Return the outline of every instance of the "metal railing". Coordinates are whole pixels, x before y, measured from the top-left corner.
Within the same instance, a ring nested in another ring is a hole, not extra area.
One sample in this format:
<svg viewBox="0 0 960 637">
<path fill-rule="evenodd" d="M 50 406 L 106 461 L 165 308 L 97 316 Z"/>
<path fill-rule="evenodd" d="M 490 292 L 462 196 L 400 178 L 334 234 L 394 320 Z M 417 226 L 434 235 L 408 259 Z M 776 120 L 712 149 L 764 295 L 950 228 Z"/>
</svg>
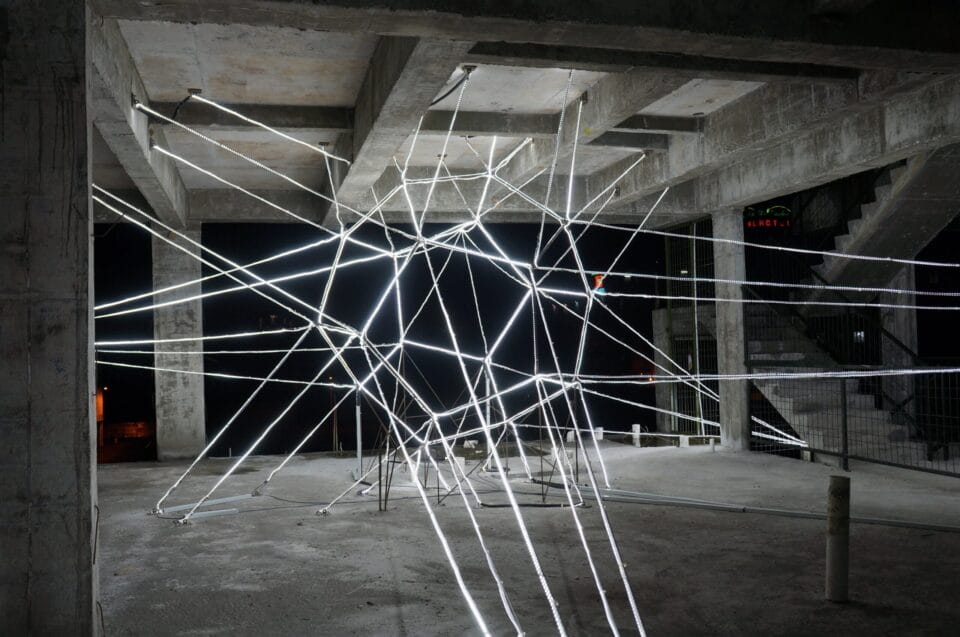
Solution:
<svg viewBox="0 0 960 637">
<path fill-rule="evenodd" d="M 878 407 L 874 396 L 863 391 L 863 378 L 817 378 L 758 380 L 754 382 L 751 394 L 751 414 L 773 424 L 789 428 L 786 433 L 795 434 L 803 443 L 776 441 L 755 435 L 753 449 L 813 459 L 833 459 L 846 470 L 851 459 L 955 476 L 960 476 L 960 397 L 960 374 L 934 371 L 916 375 L 916 406 L 914 418 L 909 422 L 899 420 L 893 412 Z M 853 373 L 869 373 L 872 369 L 859 368 L 842 370 Z M 755 425 L 756 434 L 765 433 Z"/>
<path fill-rule="evenodd" d="M 792 455 L 812 453 L 839 457 L 844 465 L 849 458 L 960 476 L 960 467 L 949 446 L 960 441 L 960 382 L 954 375 L 938 373 L 932 361 L 924 361 L 913 348 L 884 326 L 878 309 L 852 305 L 870 298 L 864 295 L 854 297 L 833 288 L 806 261 L 789 252 L 748 251 L 748 279 L 817 286 L 821 289 L 744 285 L 744 297 L 756 301 L 746 307 L 747 366 L 754 371 L 858 372 L 858 377 L 842 380 L 804 379 L 755 382 L 751 402 L 752 414 L 766 420 L 772 418 L 793 429 L 806 447 L 755 437 L 755 449 Z M 929 373 L 880 375 L 875 372 L 901 368 L 922 369 L 928 367 Z M 799 301 L 797 305 L 762 303 L 781 300 Z"/>
</svg>

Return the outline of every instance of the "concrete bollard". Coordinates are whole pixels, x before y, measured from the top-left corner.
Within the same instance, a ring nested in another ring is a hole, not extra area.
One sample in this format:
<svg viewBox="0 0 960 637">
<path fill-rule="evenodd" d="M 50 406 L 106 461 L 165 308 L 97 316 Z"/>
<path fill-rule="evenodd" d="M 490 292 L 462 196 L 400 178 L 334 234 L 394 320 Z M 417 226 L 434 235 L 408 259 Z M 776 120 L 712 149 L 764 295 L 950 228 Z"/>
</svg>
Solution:
<svg viewBox="0 0 960 637">
<path fill-rule="evenodd" d="M 849 548 L 849 526 L 850 478 L 845 476 L 831 476 L 828 492 L 826 558 L 825 599 L 835 602 L 848 602 Z"/>
<path fill-rule="evenodd" d="M 641 425 L 637 424 L 633 424 L 631 429 L 632 431 L 633 446 L 637 447 L 641 447 L 640 437 L 641 429 Z"/>
<path fill-rule="evenodd" d="M 604 429 L 601 427 L 595 427 L 594 430 L 594 439 L 597 440 L 603 440 L 604 438 Z"/>
<path fill-rule="evenodd" d="M 683 435 L 682 434 L 679 438 L 679 447 L 684 448 L 689 447 L 689 436 Z"/>
</svg>

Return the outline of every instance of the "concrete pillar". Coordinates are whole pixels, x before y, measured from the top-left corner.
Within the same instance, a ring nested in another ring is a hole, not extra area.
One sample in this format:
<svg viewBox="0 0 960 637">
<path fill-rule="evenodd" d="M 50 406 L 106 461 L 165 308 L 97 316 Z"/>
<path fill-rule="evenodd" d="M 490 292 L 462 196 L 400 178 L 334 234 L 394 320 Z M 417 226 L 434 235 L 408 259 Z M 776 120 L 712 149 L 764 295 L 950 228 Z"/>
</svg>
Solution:
<svg viewBox="0 0 960 637">
<path fill-rule="evenodd" d="M 745 304 L 738 302 L 743 297 L 740 285 L 716 283 L 715 287 L 716 293 L 716 326 L 718 369 L 720 374 L 741 374 L 746 372 Z M 737 450 L 748 450 L 750 442 L 750 427 L 748 394 L 749 382 L 744 380 L 721 380 L 720 385 L 720 405 L 721 443 L 726 447 Z M 717 279 L 746 280 L 744 246 L 721 242 L 713 244 L 715 273 Z M 714 238 L 743 241 L 743 223 L 741 210 L 718 211 L 712 215 Z"/>
<path fill-rule="evenodd" d="M 206 443 L 203 375 L 158 371 L 155 375 L 155 395 L 158 460 L 196 457 Z M 168 238 L 189 251 L 185 252 L 157 237 L 153 237 L 153 285 L 157 289 L 198 279 L 202 276 L 200 262 L 193 256 L 199 249 L 171 233 Z M 202 303 L 198 299 L 158 308 L 154 312 L 154 339 L 176 339 L 202 336 Z M 154 363 L 157 368 L 203 372 L 202 342 L 197 341 L 174 343 L 157 343 Z M 195 296 L 201 292 L 201 284 L 193 284 L 156 297 L 162 301 Z M 193 241 L 200 242 L 200 229 L 181 232 Z"/>
<path fill-rule="evenodd" d="M 657 431 L 662 432 L 676 431 L 676 418 L 670 414 L 677 411 L 675 396 L 676 383 L 660 382 L 655 385 L 655 396 L 657 409 L 663 410 L 656 413 Z M 672 356 L 672 346 L 668 326 L 670 309 L 659 309 L 653 311 L 653 340 L 656 347 L 661 351 Z M 655 352 L 654 359 L 657 364 L 668 370 L 675 370 L 675 366 L 661 353 Z M 655 368 L 655 373 L 659 375 L 665 375 L 661 368 Z"/>
<path fill-rule="evenodd" d="M 94 562 L 95 434 L 90 295 L 91 214 L 88 188 L 90 123 L 88 118 L 86 80 L 85 2 L 37 2 L 33 0 L 9 0 L 0 7 L 2 58 L 0 126 L 0 355 L 0 635 L 90 635 L 95 633 L 96 567 Z"/>
<path fill-rule="evenodd" d="M 917 316 L 915 308 L 880 308 L 880 318 L 883 328 L 911 350 L 917 353 L 918 345 Z M 887 409 L 891 409 L 905 401 L 913 392 L 913 377 L 891 376 L 883 379 L 884 391 L 894 403 L 883 405 Z M 916 363 L 911 355 L 888 338 L 884 337 L 881 341 L 881 354 L 884 367 L 891 368 L 911 368 Z M 889 282 L 888 287 L 895 289 L 915 290 L 914 266 L 906 266 Z M 912 302 L 913 297 L 907 297 L 889 293 L 882 293 L 878 301 L 882 303 L 893 304 Z M 914 412 L 915 401 L 910 401 L 904 407 L 904 411 L 912 416 Z"/>
</svg>

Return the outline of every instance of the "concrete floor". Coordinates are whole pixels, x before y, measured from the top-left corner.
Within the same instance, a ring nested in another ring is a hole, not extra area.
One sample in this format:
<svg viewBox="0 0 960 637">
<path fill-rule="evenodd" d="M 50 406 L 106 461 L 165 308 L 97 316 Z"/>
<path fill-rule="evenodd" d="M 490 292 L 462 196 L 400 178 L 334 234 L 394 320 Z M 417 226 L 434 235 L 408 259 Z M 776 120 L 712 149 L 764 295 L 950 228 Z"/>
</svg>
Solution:
<svg viewBox="0 0 960 637">
<path fill-rule="evenodd" d="M 143 463 L 100 467 L 99 567 L 106 634 L 381 635 L 448 635 L 477 634 L 428 522 L 404 474 L 397 474 L 388 513 L 378 513 L 376 497 L 353 497 L 323 518 L 313 514 L 318 507 L 264 497 L 239 503 L 240 515 L 203 519 L 183 527 L 145 514 L 184 465 Z M 851 603 L 838 605 L 822 601 L 825 521 L 622 503 L 608 503 L 649 635 L 921 635 L 954 634 L 960 622 L 960 534 L 854 524 L 851 531 Z M 708 448 L 636 448 L 605 442 L 604 449 L 612 480 L 618 488 L 822 512 L 828 477 L 836 468 L 758 454 L 711 453 Z M 858 463 L 852 467 L 852 514 L 960 526 L 960 483 L 956 479 Z M 523 511 L 571 635 L 607 634 L 603 613 L 567 510 L 527 508 Z M 548 610 L 517 536 L 510 509 L 485 508 L 476 511 L 523 625 L 530 635 L 555 634 Z M 459 500 L 451 497 L 438 512 L 468 581 L 495 634 L 511 633 Z M 285 500 L 321 502 L 346 488 L 351 460 L 305 455 L 272 481 L 269 493 Z M 597 508 L 579 509 L 624 634 L 631 634 L 628 606 L 608 556 Z M 278 460 L 262 456 L 225 488 L 223 496 L 249 491 Z M 209 482 L 227 465 L 220 459 L 202 464 L 198 476 Z M 196 479 L 184 487 L 181 502 L 198 495 L 202 482 Z M 539 495 L 538 487 L 516 480 L 517 490 Z M 493 503 L 504 499 L 492 492 L 484 500 Z"/>
</svg>

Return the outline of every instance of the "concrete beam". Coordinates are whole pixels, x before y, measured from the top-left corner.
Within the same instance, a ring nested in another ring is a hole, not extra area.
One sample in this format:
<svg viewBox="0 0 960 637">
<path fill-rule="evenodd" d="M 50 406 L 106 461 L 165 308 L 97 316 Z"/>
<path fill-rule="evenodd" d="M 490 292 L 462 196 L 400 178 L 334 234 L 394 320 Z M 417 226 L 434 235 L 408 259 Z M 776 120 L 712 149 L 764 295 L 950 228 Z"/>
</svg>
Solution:
<svg viewBox="0 0 960 637">
<path fill-rule="evenodd" d="M 700 211 L 696 186 L 696 180 L 672 186 L 661 200 L 662 191 L 648 195 L 623 206 L 610 204 L 600 218 L 612 223 L 619 223 L 634 225 L 649 215 L 646 227 L 669 227 L 703 218 L 704 213 Z"/>
<path fill-rule="evenodd" d="M 96 468 L 96 431 L 93 406 L 94 393 L 90 200 L 90 122 L 85 83 L 88 78 L 85 3 L 38 3 L 32 0 L 9 0 L 0 9 L 3 58 L 0 164 L 0 364 L 0 635 L 74 635 L 82 637 L 100 634 L 95 612 L 99 595 L 95 544 Z"/>
<path fill-rule="evenodd" d="M 586 100 L 581 107 L 579 136 L 576 132 L 577 112 L 581 105 L 575 98 L 566 108 L 564 129 L 559 139 L 534 140 L 521 151 L 500 174 L 509 182 L 518 186 L 538 172 L 548 168 L 552 164 L 554 157 L 558 157 L 558 172 L 564 172 L 562 161 L 571 153 L 575 139 L 580 144 L 589 144 L 611 129 L 650 104 L 669 94 L 684 84 L 685 80 L 645 71 L 632 71 L 627 73 L 607 75 L 586 92 Z M 558 153 L 556 149 L 557 143 L 561 145 Z"/>
<path fill-rule="evenodd" d="M 516 67 L 563 68 L 605 72 L 623 72 L 629 70 L 661 71 L 689 79 L 712 79 L 772 82 L 788 80 L 806 82 L 851 82 L 857 79 L 859 71 L 854 68 L 787 62 L 773 62 L 670 53 L 591 48 L 568 46 L 553 46 L 524 43 L 492 42 L 478 42 L 468 53 L 465 62 Z"/>
<path fill-rule="evenodd" d="M 337 198 L 348 203 L 363 197 L 384 171 L 397 151 L 415 129 L 421 116 L 451 76 L 471 43 L 396 37 L 384 37 L 378 42 L 356 103 L 350 153 L 352 163 L 342 176 L 336 174 Z M 344 145 L 339 139 L 337 150 Z"/>
<path fill-rule="evenodd" d="M 93 201 L 92 207 L 93 221 L 97 224 L 129 223 L 127 219 L 118 215 L 114 212 L 99 204 Z M 107 189 L 114 195 L 144 211 L 149 210 L 149 205 L 143 198 L 140 192 L 136 190 Z M 114 206 L 120 210 L 121 206 Z"/>
<path fill-rule="evenodd" d="M 960 142 L 960 76 L 943 78 L 865 109 L 859 109 L 803 131 L 767 148 L 763 152 L 705 175 L 697 181 L 698 200 L 701 210 L 743 206 L 820 185 L 863 170 L 883 166 L 920 153 Z"/>
<path fill-rule="evenodd" d="M 802 132 L 818 121 L 825 121 L 848 109 L 861 106 L 856 89 L 845 86 L 802 86 L 791 84 L 770 84 L 748 94 L 729 107 L 718 110 L 702 119 L 702 135 L 679 136 L 674 138 L 666 153 L 649 156 L 621 181 L 620 202 L 627 202 L 699 176 L 753 154 L 762 154 L 765 149 Z M 629 166 L 630 160 L 624 160 L 594 174 L 588 181 L 588 189 L 594 191 L 604 187 Z"/>
<path fill-rule="evenodd" d="M 198 189 L 190 191 L 191 223 L 240 223 L 249 222 L 300 223 L 296 218 L 261 202 L 245 194 L 233 189 Z M 327 202 L 307 192 L 300 190 L 255 190 L 254 193 L 300 216 L 318 223 L 322 221 Z"/>
<path fill-rule="evenodd" d="M 639 12 L 633 0 L 616 0 L 600 3 L 556 2 L 478 2 L 474 0 L 448 0 L 439 11 L 436 4 L 425 0 L 334 0 L 321 3 L 298 0 L 246 0 L 242 5 L 181 0 L 148 3 L 123 0 L 90 0 L 96 13 L 105 17 L 155 21 L 282 26 L 307 29 L 484 42 L 510 42 L 655 52 L 735 59 L 851 67 L 949 72 L 960 66 L 960 41 L 956 38 L 954 25 L 960 22 L 960 5 L 933 0 L 874 3 L 861 12 L 824 14 L 811 2 L 776 3 L 767 0 L 709 3 L 698 0 L 649 0 Z"/>
<path fill-rule="evenodd" d="M 223 104 L 227 107 L 253 119 L 278 129 L 311 131 L 320 130 L 337 133 L 351 132 L 353 124 L 353 109 L 347 108 L 315 106 L 241 104 Z M 188 101 L 181 106 L 177 112 L 176 121 L 191 127 L 215 127 L 220 130 L 249 130 L 253 125 L 205 104 Z M 150 104 L 151 108 L 169 117 L 173 116 L 178 104 L 169 102 L 155 102 Z M 162 125 L 169 125 L 162 122 L 156 122 Z"/>
<path fill-rule="evenodd" d="M 459 111 L 452 130 L 453 135 L 468 135 L 510 137 L 552 138 L 556 136 L 559 116 L 544 114 L 527 114 Z M 421 132 L 436 133 L 448 133 L 453 111 L 429 111 L 425 114 L 421 127 Z"/>
<path fill-rule="evenodd" d="M 406 187 L 414 209 L 419 215 L 425 208 L 438 214 L 442 213 L 447 221 L 464 221 L 472 218 L 471 210 L 476 211 L 484 189 L 484 180 L 458 181 L 456 188 L 449 182 L 437 182 L 428 203 L 429 183 L 412 184 Z M 402 221 L 410 222 L 409 205 L 403 192 L 399 191 L 387 200 L 388 195 L 400 186 L 399 176 L 395 170 L 388 170 L 378 181 L 374 188 L 381 202 L 381 209 L 387 213 L 397 213 Z M 484 208 L 495 205 L 499 215 L 526 214 L 528 218 L 540 221 L 540 208 L 521 197 L 504 190 L 494 193 L 492 186 L 484 198 Z M 543 201 L 546 191 L 546 175 L 526 185 L 522 192 L 537 202 Z M 410 167 L 407 172 L 408 180 L 431 180 L 436 168 L 425 167 Z M 566 201 L 567 177 L 557 177 L 554 183 L 552 201 Z M 576 209 L 586 203 L 582 177 L 574 179 L 574 193 L 572 204 Z M 361 201 L 361 211 L 371 209 L 375 203 L 370 194 Z"/>
<path fill-rule="evenodd" d="M 594 139 L 589 145 L 593 146 L 608 147 L 622 149 L 634 150 L 638 152 L 647 151 L 667 151 L 669 143 L 669 139 L 667 135 L 653 133 L 609 131 Z"/>
<path fill-rule="evenodd" d="M 233 189 L 191 190 L 191 218 L 193 222 L 214 223 L 259 222 L 283 223 L 297 221 Z M 479 201 L 482 188 L 482 181 L 459 182 L 460 193 L 448 184 L 439 184 L 432 197 L 427 216 L 428 221 L 450 223 L 466 221 L 472 218 L 464 205 L 460 192 L 474 210 Z M 661 202 L 648 223 L 661 226 L 679 223 L 703 215 L 697 211 L 691 182 L 671 189 Z M 487 202 L 503 201 L 483 218 L 487 221 L 499 223 L 539 223 L 541 213 L 539 209 L 515 195 L 508 198 L 501 193 Z M 268 199 L 318 223 L 321 219 L 320 210 L 326 203 L 309 193 L 297 190 L 255 191 Z M 626 206 L 606 209 L 597 219 L 604 222 L 631 224 L 644 217 L 660 194 L 635 201 Z M 384 219 L 390 223 L 410 223 L 409 209 L 404 198 L 399 194 L 383 204 Z M 394 172 L 388 171 L 374 187 L 380 197 L 385 197 L 399 183 Z M 537 201 L 542 201 L 545 194 L 545 176 L 529 184 L 523 191 Z M 574 207 L 585 204 L 584 178 L 577 177 L 574 182 Z M 413 186 L 410 194 L 419 213 L 425 201 L 426 186 Z M 561 175 L 554 183 L 554 201 L 565 200 L 567 179 Z M 425 167 L 411 167 L 408 175 L 412 179 L 433 177 L 433 169 Z M 361 211 L 370 210 L 375 203 L 370 195 L 357 202 Z M 115 218 L 97 216 L 97 221 L 115 221 Z M 352 215 L 344 213 L 343 220 L 350 224 Z"/>
<path fill-rule="evenodd" d="M 224 104 L 229 108 L 274 128 L 288 131 L 322 131 L 334 133 L 349 133 L 353 131 L 354 109 L 331 107 L 246 104 Z M 496 135 L 504 137 L 549 137 L 556 134 L 558 117 L 554 115 L 459 111 L 454 125 L 453 135 Z M 191 127 L 211 127 L 220 130 L 251 130 L 254 125 L 198 102 L 186 102 L 177 112 L 176 121 Z M 445 133 L 449 130 L 452 111 L 427 111 L 421 126 L 421 131 L 431 133 Z M 171 102 L 155 102 L 150 104 L 151 108 L 171 118 L 178 104 Z M 161 129 L 173 125 L 158 120 L 152 123 Z"/>
<path fill-rule="evenodd" d="M 92 20 L 88 34 L 92 72 L 89 77 L 93 120 L 105 141 L 160 219 L 170 225 L 181 228 L 185 226 L 188 215 L 187 193 L 174 160 L 152 150 L 148 118 L 133 108 L 133 99 L 148 104 L 148 95 L 115 19 Z M 159 145 L 167 147 L 162 131 L 155 131 L 153 139 Z"/>
<path fill-rule="evenodd" d="M 639 197 L 649 200 L 667 186 L 689 189 L 692 194 L 689 211 L 693 215 L 709 214 L 712 210 L 741 207 L 818 186 L 867 169 L 881 167 L 917 154 L 960 142 L 960 76 L 945 76 L 880 102 L 854 103 L 854 107 L 836 107 L 835 117 L 822 117 L 801 127 L 782 117 L 751 115 L 747 109 L 744 122 L 754 120 L 757 124 L 745 129 L 725 128 L 728 140 L 753 138 L 753 152 L 732 152 L 710 171 L 705 156 L 722 157 L 722 145 L 712 152 L 704 149 L 720 140 L 706 132 L 696 155 L 685 160 L 677 154 L 679 144 L 672 144 L 667 153 L 651 155 L 623 180 L 619 201 L 625 201 L 625 211 L 633 209 L 632 199 Z M 588 193 L 606 185 L 615 167 L 590 176 L 587 181 Z M 809 111 L 813 104 L 794 101 L 791 109 Z M 819 110 L 833 111 L 828 101 L 817 100 Z M 678 165 L 686 166 L 687 173 L 675 170 Z M 772 133 L 772 140 L 764 137 L 764 130 Z M 620 210 L 621 204 L 614 202 L 611 206 Z M 651 225 L 659 225 L 656 219 L 651 219 Z"/>
<path fill-rule="evenodd" d="M 610 130 L 624 132 L 641 132 L 671 134 L 685 133 L 690 134 L 698 134 L 703 132 L 704 118 L 700 117 L 688 117 L 645 115 L 633 115 Z"/>
</svg>

